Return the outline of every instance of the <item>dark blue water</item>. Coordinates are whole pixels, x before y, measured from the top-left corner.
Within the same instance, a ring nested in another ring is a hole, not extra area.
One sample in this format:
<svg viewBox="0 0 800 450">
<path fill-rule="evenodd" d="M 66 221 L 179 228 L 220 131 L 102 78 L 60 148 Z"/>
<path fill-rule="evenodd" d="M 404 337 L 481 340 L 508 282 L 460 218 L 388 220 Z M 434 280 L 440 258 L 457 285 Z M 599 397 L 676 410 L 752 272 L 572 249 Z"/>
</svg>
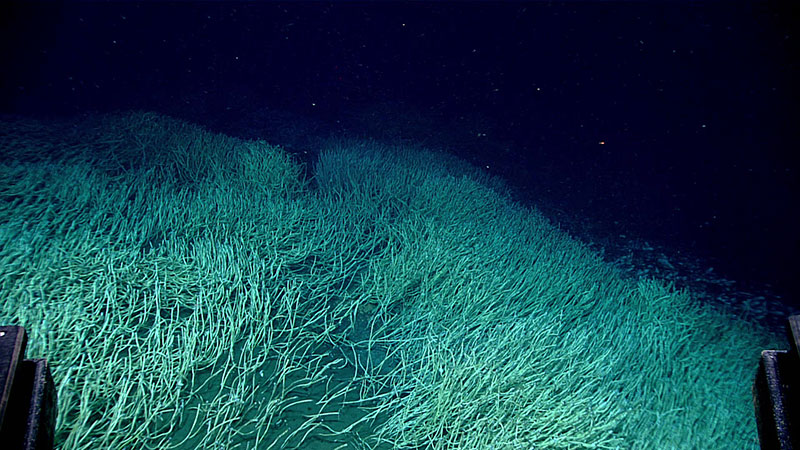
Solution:
<svg viewBox="0 0 800 450">
<path fill-rule="evenodd" d="M 415 3 L 230 5 L 220 4 L 3 4 L 0 19 L 1 36 L 0 112 L 38 117 L 77 117 L 94 112 L 139 109 L 168 113 L 232 135 L 266 139 L 286 147 L 304 161 L 312 161 L 322 138 L 346 134 L 447 149 L 509 181 L 519 200 L 537 206 L 570 231 L 606 252 L 609 259 L 632 265 L 631 271 L 661 274 L 687 285 L 715 278 L 710 297 L 722 295 L 736 303 L 738 291 L 791 305 L 798 297 L 798 160 L 795 149 L 800 139 L 797 81 L 800 77 L 798 8 L 787 3 L 544 3 L 464 4 Z"/>
</svg>

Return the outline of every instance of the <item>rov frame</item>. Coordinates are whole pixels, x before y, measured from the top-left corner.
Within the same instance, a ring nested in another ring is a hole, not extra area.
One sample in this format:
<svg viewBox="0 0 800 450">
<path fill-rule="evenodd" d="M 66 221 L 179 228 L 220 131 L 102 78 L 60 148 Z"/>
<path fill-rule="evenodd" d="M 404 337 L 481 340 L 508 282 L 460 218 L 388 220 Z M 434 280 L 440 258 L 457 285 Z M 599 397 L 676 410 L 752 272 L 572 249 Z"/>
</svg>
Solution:
<svg viewBox="0 0 800 450">
<path fill-rule="evenodd" d="M 800 379 L 800 314 L 789 318 L 788 325 L 791 350 L 763 350 L 753 387 L 753 398 L 760 442 L 762 450 L 783 450 L 800 449 Z"/>
<path fill-rule="evenodd" d="M 16 326 L 2 326 L 0 332 L 0 448 L 11 450 L 48 450 L 53 448 L 56 411 L 56 391 L 48 363 L 45 359 L 23 359 L 27 343 L 27 335 L 24 328 Z"/>
</svg>

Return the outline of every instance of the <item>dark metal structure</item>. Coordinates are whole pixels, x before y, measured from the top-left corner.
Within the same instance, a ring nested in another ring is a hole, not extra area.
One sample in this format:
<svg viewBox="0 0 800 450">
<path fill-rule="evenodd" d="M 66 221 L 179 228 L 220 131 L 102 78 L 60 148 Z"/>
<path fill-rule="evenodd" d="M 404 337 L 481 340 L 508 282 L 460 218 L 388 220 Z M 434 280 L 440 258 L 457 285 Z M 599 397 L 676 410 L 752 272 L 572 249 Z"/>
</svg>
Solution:
<svg viewBox="0 0 800 450">
<path fill-rule="evenodd" d="M 45 359 L 23 359 L 27 343 L 27 336 L 24 328 L 16 326 L 5 326 L 0 328 L 0 448 L 4 450 L 48 450 L 53 448 L 56 411 L 56 393 L 49 367 Z"/>
<path fill-rule="evenodd" d="M 800 342 L 800 316 L 791 316 L 789 320 L 790 350 L 763 350 L 753 389 L 753 395 L 760 442 L 762 450 L 783 450 L 800 449 L 800 414 L 800 402 L 797 398 L 800 394 Z"/>
</svg>

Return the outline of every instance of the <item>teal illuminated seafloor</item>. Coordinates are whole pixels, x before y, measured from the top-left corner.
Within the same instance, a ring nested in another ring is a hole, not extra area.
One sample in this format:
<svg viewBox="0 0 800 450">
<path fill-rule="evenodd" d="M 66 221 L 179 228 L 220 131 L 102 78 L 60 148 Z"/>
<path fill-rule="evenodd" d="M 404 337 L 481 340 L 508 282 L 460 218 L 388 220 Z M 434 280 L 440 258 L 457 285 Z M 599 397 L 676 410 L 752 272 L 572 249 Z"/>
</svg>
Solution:
<svg viewBox="0 0 800 450">
<path fill-rule="evenodd" d="M 210 133 L 194 125 L 147 112 L 86 118 L 81 124 L 6 119 L 0 139 L 0 322 L 25 326 L 30 334 L 28 357 L 46 357 L 51 362 L 58 395 L 56 442 L 60 449 L 620 449 L 758 448 L 750 389 L 759 352 L 774 339 L 755 325 L 695 302 L 691 292 L 679 292 L 657 279 L 630 280 L 534 210 L 514 203 L 501 183 L 447 154 L 414 148 L 392 148 L 361 140 L 330 141 L 311 170 L 312 178 L 279 147 Z"/>
</svg>

